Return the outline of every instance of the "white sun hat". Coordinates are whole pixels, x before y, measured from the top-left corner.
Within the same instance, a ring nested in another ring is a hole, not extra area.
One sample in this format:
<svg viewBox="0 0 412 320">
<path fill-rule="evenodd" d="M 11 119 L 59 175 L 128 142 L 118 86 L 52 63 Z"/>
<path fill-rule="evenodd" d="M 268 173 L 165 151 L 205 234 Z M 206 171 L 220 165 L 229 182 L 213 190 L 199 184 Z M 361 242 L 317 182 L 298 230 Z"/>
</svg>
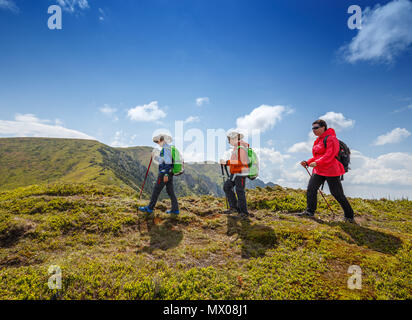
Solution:
<svg viewBox="0 0 412 320">
<path fill-rule="evenodd" d="M 244 134 L 240 133 L 242 132 L 234 131 L 228 131 L 227 136 L 228 138 L 233 139 L 242 139 L 244 138 Z"/>
<path fill-rule="evenodd" d="M 159 134 L 153 137 L 153 142 L 157 143 L 157 142 L 161 140 L 161 137 L 163 137 L 163 139 L 166 143 L 170 144 L 173 140 L 171 136 L 167 134 Z"/>
</svg>

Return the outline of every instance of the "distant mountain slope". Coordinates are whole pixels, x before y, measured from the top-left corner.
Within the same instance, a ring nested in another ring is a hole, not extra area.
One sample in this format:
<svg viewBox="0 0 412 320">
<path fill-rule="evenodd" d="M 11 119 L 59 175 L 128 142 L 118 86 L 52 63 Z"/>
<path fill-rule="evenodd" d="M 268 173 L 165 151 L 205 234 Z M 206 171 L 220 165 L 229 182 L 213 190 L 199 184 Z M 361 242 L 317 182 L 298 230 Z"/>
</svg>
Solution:
<svg viewBox="0 0 412 320">
<path fill-rule="evenodd" d="M 153 148 L 143 146 L 128 148 L 113 148 L 96 141 L 89 140 L 42 138 L 0 138 L 0 191 L 28 185 L 59 182 L 74 183 L 91 182 L 130 188 L 136 191 L 140 191 Z M 193 195 L 223 195 L 220 166 L 216 164 L 197 163 L 195 164 L 185 163 L 185 174 L 175 178 L 175 188 L 178 196 Z M 158 169 L 156 164 L 152 164 L 145 187 L 146 196 L 151 193 Z M 258 179 L 254 181 L 248 181 L 248 187 L 252 188 L 256 186 L 263 187 L 267 185 Z M 163 191 L 161 198 L 166 195 Z"/>
<path fill-rule="evenodd" d="M 114 178 L 109 172 L 105 172 L 101 165 L 102 161 L 101 155 L 98 150 L 105 146 L 95 141 L 84 140 L 66 139 L 30 138 L 8 138 L 4 139 L 0 139 L 0 189 L 8 189 L 16 187 L 39 183 L 60 181 L 67 182 L 83 182 L 87 181 L 108 182 L 110 178 Z"/>
</svg>

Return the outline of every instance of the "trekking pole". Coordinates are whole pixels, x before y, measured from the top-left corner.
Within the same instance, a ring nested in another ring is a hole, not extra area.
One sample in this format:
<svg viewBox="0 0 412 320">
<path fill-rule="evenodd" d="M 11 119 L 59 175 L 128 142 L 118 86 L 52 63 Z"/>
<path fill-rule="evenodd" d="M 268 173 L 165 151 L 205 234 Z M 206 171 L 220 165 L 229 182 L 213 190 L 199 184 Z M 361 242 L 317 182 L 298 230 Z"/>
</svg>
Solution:
<svg viewBox="0 0 412 320">
<path fill-rule="evenodd" d="M 324 194 L 320 189 L 319 191 L 321 194 L 327 205 L 331 212 L 332 212 L 334 218 L 335 213 L 334 212 L 330 206 Z M 307 167 L 307 165 L 305 168 L 310 177 L 312 177 L 312 176 Z"/>
<path fill-rule="evenodd" d="M 221 164 L 221 169 L 222 175 L 223 185 L 224 187 L 225 182 L 225 178 L 223 166 L 225 165 Z M 226 194 L 225 192 L 225 197 L 226 209 L 229 209 L 228 204 L 228 199 Z M 225 169 L 227 170 L 226 167 Z"/>
<path fill-rule="evenodd" d="M 143 190 L 148 174 L 152 161 L 152 157 L 151 157 L 148 167 L 144 180 L 142 187 L 140 192 L 139 199 L 140 200 Z"/>
</svg>

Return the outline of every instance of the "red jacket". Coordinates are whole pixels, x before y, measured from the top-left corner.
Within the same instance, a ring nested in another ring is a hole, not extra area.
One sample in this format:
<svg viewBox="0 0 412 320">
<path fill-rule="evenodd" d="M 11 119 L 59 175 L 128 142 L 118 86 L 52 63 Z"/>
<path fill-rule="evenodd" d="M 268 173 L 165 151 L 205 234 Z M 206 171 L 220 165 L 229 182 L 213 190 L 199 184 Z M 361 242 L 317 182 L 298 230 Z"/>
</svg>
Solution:
<svg viewBox="0 0 412 320">
<path fill-rule="evenodd" d="M 329 176 L 329 177 L 345 175 L 345 171 L 343 165 L 336 158 L 339 152 L 339 142 L 336 136 L 334 129 L 329 128 L 320 136 L 315 140 L 312 151 L 314 157 L 307 161 L 308 165 L 313 162 L 316 162 L 317 166 L 313 169 L 313 173 L 323 176 Z M 327 147 L 325 150 L 324 140 L 327 135 Z"/>
</svg>

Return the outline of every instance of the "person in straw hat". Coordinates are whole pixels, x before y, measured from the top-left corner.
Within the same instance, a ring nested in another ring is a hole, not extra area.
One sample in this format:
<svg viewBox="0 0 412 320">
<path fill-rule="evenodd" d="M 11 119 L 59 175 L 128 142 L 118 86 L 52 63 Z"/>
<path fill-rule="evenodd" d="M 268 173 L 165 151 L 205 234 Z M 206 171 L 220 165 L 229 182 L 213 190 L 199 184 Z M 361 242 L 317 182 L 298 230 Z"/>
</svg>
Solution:
<svg viewBox="0 0 412 320">
<path fill-rule="evenodd" d="M 240 217 L 245 218 L 249 216 L 247 206 L 245 190 L 246 178 L 249 172 L 248 163 L 248 156 L 247 152 L 248 144 L 242 140 L 244 136 L 241 132 L 232 131 L 227 134 L 229 144 L 233 146 L 233 149 L 231 155 L 230 160 L 220 160 L 220 164 L 229 166 L 230 170 L 230 175 L 223 188 L 229 203 L 229 210 L 225 211 L 226 214 L 239 213 Z M 237 200 L 233 189 L 235 186 L 236 188 Z"/>
<path fill-rule="evenodd" d="M 173 169 L 172 153 L 170 143 L 172 142 L 172 138 L 165 134 L 161 134 L 154 137 L 152 141 L 156 143 L 162 148 L 159 156 L 155 156 L 155 160 L 159 162 L 159 172 L 154 189 L 152 193 L 150 201 L 148 206 L 143 207 L 139 207 L 139 210 L 148 213 L 152 213 L 154 209 L 159 196 L 164 186 L 166 185 L 166 190 L 171 200 L 172 206 L 171 210 L 167 210 L 166 213 L 171 214 L 179 214 L 179 210 L 178 203 L 174 190 L 173 182 L 173 178 L 172 167 Z"/>
</svg>

